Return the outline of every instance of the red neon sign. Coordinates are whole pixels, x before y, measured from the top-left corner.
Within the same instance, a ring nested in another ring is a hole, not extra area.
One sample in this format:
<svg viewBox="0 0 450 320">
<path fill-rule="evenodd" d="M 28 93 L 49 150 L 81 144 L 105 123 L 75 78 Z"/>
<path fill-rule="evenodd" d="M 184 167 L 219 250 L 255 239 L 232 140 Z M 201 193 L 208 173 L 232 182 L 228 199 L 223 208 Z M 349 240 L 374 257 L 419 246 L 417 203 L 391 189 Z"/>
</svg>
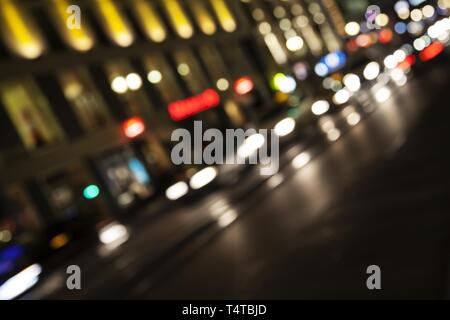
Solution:
<svg viewBox="0 0 450 320">
<path fill-rule="evenodd" d="M 131 139 L 135 138 L 144 133 L 145 129 L 145 124 L 142 118 L 136 116 L 127 120 L 122 124 L 122 128 L 125 135 L 127 137 Z"/>
<path fill-rule="evenodd" d="M 196 96 L 174 102 L 168 105 L 168 111 L 173 121 L 180 121 L 202 112 L 219 106 L 220 102 L 220 97 L 218 93 L 213 89 L 209 89 Z"/>
</svg>

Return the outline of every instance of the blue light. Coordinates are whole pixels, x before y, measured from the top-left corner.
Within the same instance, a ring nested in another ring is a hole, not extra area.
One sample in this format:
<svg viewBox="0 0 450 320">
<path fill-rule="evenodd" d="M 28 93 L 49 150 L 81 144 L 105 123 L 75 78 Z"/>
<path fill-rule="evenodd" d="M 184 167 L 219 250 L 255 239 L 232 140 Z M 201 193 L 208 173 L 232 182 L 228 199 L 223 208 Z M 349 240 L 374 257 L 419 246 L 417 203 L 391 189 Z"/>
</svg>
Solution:
<svg viewBox="0 0 450 320">
<path fill-rule="evenodd" d="M 400 34 L 404 34 L 407 30 L 407 25 L 403 22 L 398 22 L 396 23 L 394 28 L 396 33 Z"/>
<path fill-rule="evenodd" d="M 342 51 L 336 51 L 326 55 L 321 58 L 319 63 L 316 65 L 315 72 L 320 76 L 325 76 L 338 70 L 345 66 L 347 59 L 347 58 L 346 54 Z"/>
<path fill-rule="evenodd" d="M 151 179 L 147 172 L 147 171 L 142 163 L 142 162 L 135 158 L 132 158 L 128 163 L 129 167 L 132 171 L 139 183 L 144 184 L 149 184 Z"/>
</svg>

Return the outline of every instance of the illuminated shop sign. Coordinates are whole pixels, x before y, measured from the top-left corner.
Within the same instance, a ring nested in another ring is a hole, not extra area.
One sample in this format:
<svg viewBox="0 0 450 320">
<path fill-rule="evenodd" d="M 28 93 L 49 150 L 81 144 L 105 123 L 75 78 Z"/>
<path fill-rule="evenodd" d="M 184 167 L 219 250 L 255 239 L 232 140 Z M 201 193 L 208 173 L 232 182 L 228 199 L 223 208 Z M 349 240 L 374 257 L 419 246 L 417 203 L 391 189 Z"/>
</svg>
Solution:
<svg viewBox="0 0 450 320">
<path fill-rule="evenodd" d="M 220 103 L 220 97 L 218 93 L 213 89 L 209 89 L 196 96 L 170 103 L 168 107 L 168 111 L 173 121 L 180 121 L 186 119 L 204 111 L 214 108 L 218 107 Z"/>
</svg>

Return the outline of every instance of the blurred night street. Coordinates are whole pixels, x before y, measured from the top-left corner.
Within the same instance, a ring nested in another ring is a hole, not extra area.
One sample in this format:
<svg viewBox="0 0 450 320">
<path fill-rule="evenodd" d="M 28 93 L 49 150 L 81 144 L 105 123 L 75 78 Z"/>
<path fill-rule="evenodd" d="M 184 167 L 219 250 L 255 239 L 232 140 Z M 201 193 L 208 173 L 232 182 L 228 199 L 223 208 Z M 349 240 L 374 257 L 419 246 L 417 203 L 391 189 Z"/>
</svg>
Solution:
<svg viewBox="0 0 450 320">
<path fill-rule="evenodd" d="M 112 299 L 190 300 L 388 299 L 450 299 L 450 0 L 373 1 L 359 0 L 50 0 L 46 1 L 0 0 L 0 217 L 0 300 L 83 300 Z M 267 162 L 280 168 L 267 174 Z"/>
</svg>

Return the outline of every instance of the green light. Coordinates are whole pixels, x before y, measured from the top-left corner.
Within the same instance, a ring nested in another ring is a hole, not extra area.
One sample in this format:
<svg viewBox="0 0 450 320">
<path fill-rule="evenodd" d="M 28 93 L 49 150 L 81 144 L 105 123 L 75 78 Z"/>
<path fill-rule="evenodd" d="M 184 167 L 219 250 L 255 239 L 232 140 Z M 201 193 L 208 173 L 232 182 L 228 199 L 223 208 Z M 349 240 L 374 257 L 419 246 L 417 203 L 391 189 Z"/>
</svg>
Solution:
<svg viewBox="0 0 450 320">
<path fill-rule="evenodd" d="M 85 199 L 91 200 L 97 198 L 100 194 L 100 188 L 96 185 L 88 185 L 83 191 L 83 195 Z"/>
<path fill-rule="evenodd" d="M 280 88 L 283 82 L 286 78 L 286 75 L 282 73 L 278 73 L 276 74 L 275 74 L 272 80 L 272 86 L 274 90 L 280 91 Z"/>
</svg>

